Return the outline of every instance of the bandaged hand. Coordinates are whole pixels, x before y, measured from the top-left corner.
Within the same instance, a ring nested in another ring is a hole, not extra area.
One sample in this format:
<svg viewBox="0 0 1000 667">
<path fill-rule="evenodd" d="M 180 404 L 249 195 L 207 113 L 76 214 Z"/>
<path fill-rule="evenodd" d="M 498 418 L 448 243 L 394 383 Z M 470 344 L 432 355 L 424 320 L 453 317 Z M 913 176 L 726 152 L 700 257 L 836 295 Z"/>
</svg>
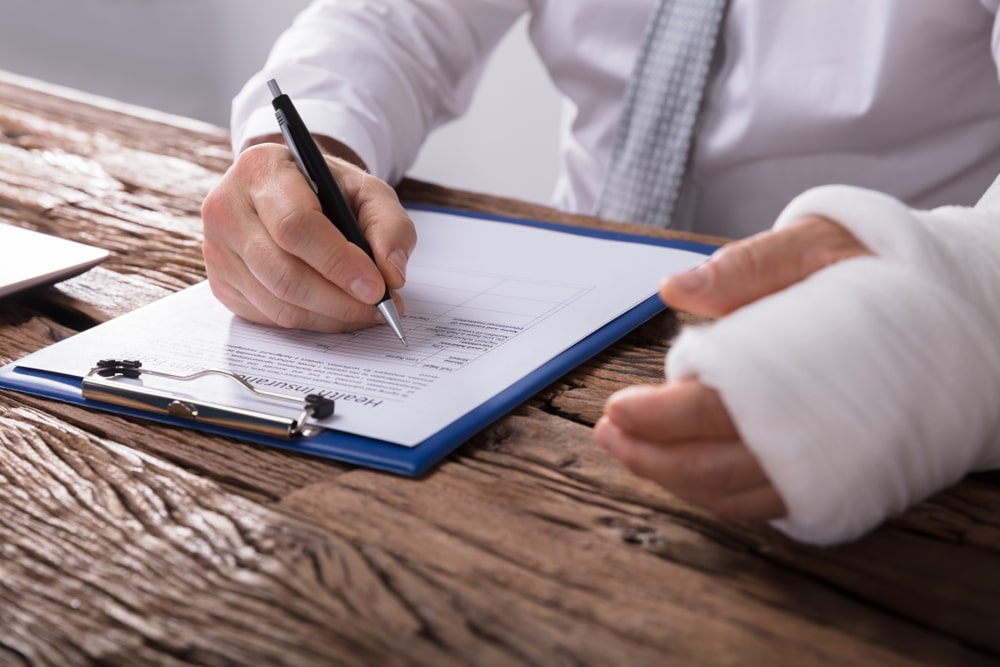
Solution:
<svg viewBox="0 0 1000 667">
<path fill-rule="evenodd" d="M 679 497 L 702 506 L 725 519 L 772 519 L 785 516 L 787 510 L 780 496 L 741 437 L 718 393 L 694 377 L 659 385 L 637 385 L 618 392 L 610 398 L 595 431 L 597 440 L 634 473 L 658 482 Z M 806 215 L 784 230 L 766 232 L 723 247 L 701 266 L 663 281 L 660 292 L 661 298 L 676 309 L 703 316 L 718 317 L 793 285 L 815 272 L 839 260 L 868 253 L 848 231 L 827 218 Z"/>
<path fill-rule="evenodd" d="M 715 392 L 737 435 L 732 439 L 754 462 L 782 502 L 778 511 L 746 501 L 743 511 L 722 506 L 724 514 L 746 518 L 774 518 L 773 525 L 797 540 L 818 544 L 831 544 L 855 539 L 888 518 L 973 471 L 1000 466 L 1000 344 L 1000 210 L 956 207 L 914 212 L 887 195 L 851 187 L 831 186 L 810 191 L 789 204 L 771 232 L 726 249 L 698 271 L 667 281 L 662 294 L 672 306 L 720 318 L 712 324 L 685 329 L 667 356 L 667 387 L 691 384 Z M 712 509 L 713 505 L 667 478 L 658 478 L 631 451 L 618 415 L 625 415 L 633 394 L 612 396 L 597 431 L 599 440 L 635 470 Z M 764 254 L 744 254 L 747 245 L 778 242 L 827 224 L 808 220 L 834 223 L 832 240 L 800 250 L 798 263 L 764 261 Z M 670 438 L 639 437 L 647 446 L 670 447 Z"/>
</svg>

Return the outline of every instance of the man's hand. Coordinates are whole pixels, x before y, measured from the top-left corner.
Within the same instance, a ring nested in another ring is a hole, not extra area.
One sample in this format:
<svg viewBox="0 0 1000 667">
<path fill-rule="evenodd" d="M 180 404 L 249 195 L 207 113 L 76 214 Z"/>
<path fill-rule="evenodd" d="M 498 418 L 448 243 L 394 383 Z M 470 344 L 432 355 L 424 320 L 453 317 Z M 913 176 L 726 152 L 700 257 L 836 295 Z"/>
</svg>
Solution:
<svg viewBox="0 0 1000 667">
<path fill-rule="evenodd" d="M 695 378 L 658 385 L 639 385 L 612 394 L 594 431 L 597 440 L 635 474 L 654 480 L 679 497 L 702 506 L 724 518 L 765 520 L 785 516 L 785 504 L 740 436 L 720 396 Z M 722 317 L 744 305 L 784 289 L 834 262 L 870 253 L 856 238 L 832 220 L 810 215 L 778 231 L 768 231 L 721 248 L 709 261 L 690 271 L 665 280 L 660 289 L 661 298 L 676 309 L 711 317 Z"/>
<path fill-rule="evenodd" d="M 375 255 L 375 265 L 361 249 L 347 241 L 321 211 L 320 203 L 284 145 L 265 143 L 244 150 L 203 204 L 204 240 L 203 251 L 212 292 L 230 310 L 249 321 L 286 327 L 338 332 L 365 327 L 383 321 L 374 305 L 382 298 L 386 283 L 393 290 L 403 287 L 407 262 L 416 242 L 415 228 L 389 185 L 339 158 L 326 158 Z"/>
</svg>

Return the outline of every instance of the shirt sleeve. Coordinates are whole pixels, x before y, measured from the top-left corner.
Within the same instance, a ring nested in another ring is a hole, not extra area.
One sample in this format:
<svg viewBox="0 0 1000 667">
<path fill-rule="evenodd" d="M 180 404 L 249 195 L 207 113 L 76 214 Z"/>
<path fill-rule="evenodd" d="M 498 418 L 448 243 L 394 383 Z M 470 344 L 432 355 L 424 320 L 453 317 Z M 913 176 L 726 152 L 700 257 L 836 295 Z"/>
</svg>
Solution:
<svg viewBox="0 0 1000 667">
<path fill-rule="evenodd" d="M 428 132 L 466 111 L 488 56 L 519 15 L 527 9 L 527 0 L 321 0 L 313 2 L 276 41 L 263 69 L 252 77 L 234 99 L 231 120 L 233 151 L 239 151 L 251 139 L 278 131 L 265 81 L 275 77 L 284 92 L 289 94 L 312 132 L 337 139 L 356 151 L 374 175 L 396 183 L 413 163 Z"/>
<path fill-rule="evenodd" d="M 892 515 L 956 482 L 970 471 L 1000 467 L 1000 260 L 1000 204 L 988 196 L 976 207 L 948 207 L 927 211 L 913 210 L 887 195 L 848 186 L 831 186 L 810 190 L 789 204 L 774 226 L 779 229 L 803 214 L 815 213 L 839 221 L 876 255 L 836 263 L 785 290 L 743 308 L 707 326 L 684 330 L 667 357 L 668 378 L 695 377 L 719 392 L 741 434 L 786 503 L 788 516 L 773 525 L 797 540 L 824 545 L 853 540 Z"/>
</svg>

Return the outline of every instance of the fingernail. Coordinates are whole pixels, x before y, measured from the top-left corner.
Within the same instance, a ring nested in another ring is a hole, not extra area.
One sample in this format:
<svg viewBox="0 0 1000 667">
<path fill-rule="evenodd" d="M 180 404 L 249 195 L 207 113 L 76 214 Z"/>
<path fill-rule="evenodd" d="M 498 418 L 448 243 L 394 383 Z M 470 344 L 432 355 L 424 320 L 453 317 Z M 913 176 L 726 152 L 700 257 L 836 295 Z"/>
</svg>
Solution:
<svg viewBox="0 0 1000 667">
<path fill-rule="evenodd" d="M 613 425 L 620 431 L 628 431 L 632 430 L 632 421 L 630 418 L 629 411 L 621 406 L 620 404 L 623 399 L 627 402 L 628 396 L 636 387 L 628 387 L 617 392 L 610 397 L 605 406 L 605 413 L 608 418 L 608 423 Z"/>
<path fill-rule="evenodd" d="M 349 289 L 352 295 L 357 299 L 365 303 L 372 304 L 379 300 L 384 292 L 384 287 L 371 280 L 360 278 L 352 282 Z"/>
<path fill-rule="evenodd" d="M 605 417 L 602 423 L 599 423 L 595 435 L 597 441 L 602 448 L 614 455 L 620 448 L 619 444 L 622 439 L 622 432 L 618 426 L 609 419 Z"/>
<path fill-rule="evenodd" d="M 405 280 L 406 274 L 407 256 L 402 250 L 396 249 L 389 254 L 388 257 L 389 262 L 396 268 Z"/>
<path fill-rule="evenodd" d="M 595 425 L 594 431 L 595 439 L 597 442 L 603 449 L 608 450 L 609 446 L 608 442 L 609 438 L 608 430 L 610 426 L 610 422 L 607 416 L 602 416 Z"/>
<path fill-rule="evenodd" d="M 704 288 L 708 283 L 708 270 L 707 265 L 703 264 L 690 270 L 676 275 L 671 279 L 675 287 L 687 292 L 696 292 Z"/>
</svg>

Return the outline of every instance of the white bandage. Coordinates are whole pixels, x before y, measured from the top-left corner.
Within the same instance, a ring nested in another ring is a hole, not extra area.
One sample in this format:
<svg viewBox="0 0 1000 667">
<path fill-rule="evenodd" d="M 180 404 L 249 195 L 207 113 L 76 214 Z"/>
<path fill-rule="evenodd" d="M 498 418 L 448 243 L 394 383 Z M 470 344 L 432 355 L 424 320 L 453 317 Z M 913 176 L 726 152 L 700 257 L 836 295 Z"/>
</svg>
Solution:
<svg viewBox="0 0 1000 667">
<path fill-rule="evenodd" d="M 780 292 L 749 305 L 709 325 L 686 329 L 672 347 L 667 360 L 667 379 L 695 376 L 720 393 L 740 432 L 786 503 L 789 516 L 773 524 L 795 539 L 820 545 L 853 540 L 895 513 L 953 483 L 969 471 L 1000 466 L 1000 212 L 996 210 L 950 207 L 927 212 L 914 212 L 887 195 L 845 186 L 831 186 L 808 191 L 789 205 L 774 226 L 779 229 L 803 214 L 820 214 L 840 222 L 877 255 L 839 262 Z"/>
</svg>

